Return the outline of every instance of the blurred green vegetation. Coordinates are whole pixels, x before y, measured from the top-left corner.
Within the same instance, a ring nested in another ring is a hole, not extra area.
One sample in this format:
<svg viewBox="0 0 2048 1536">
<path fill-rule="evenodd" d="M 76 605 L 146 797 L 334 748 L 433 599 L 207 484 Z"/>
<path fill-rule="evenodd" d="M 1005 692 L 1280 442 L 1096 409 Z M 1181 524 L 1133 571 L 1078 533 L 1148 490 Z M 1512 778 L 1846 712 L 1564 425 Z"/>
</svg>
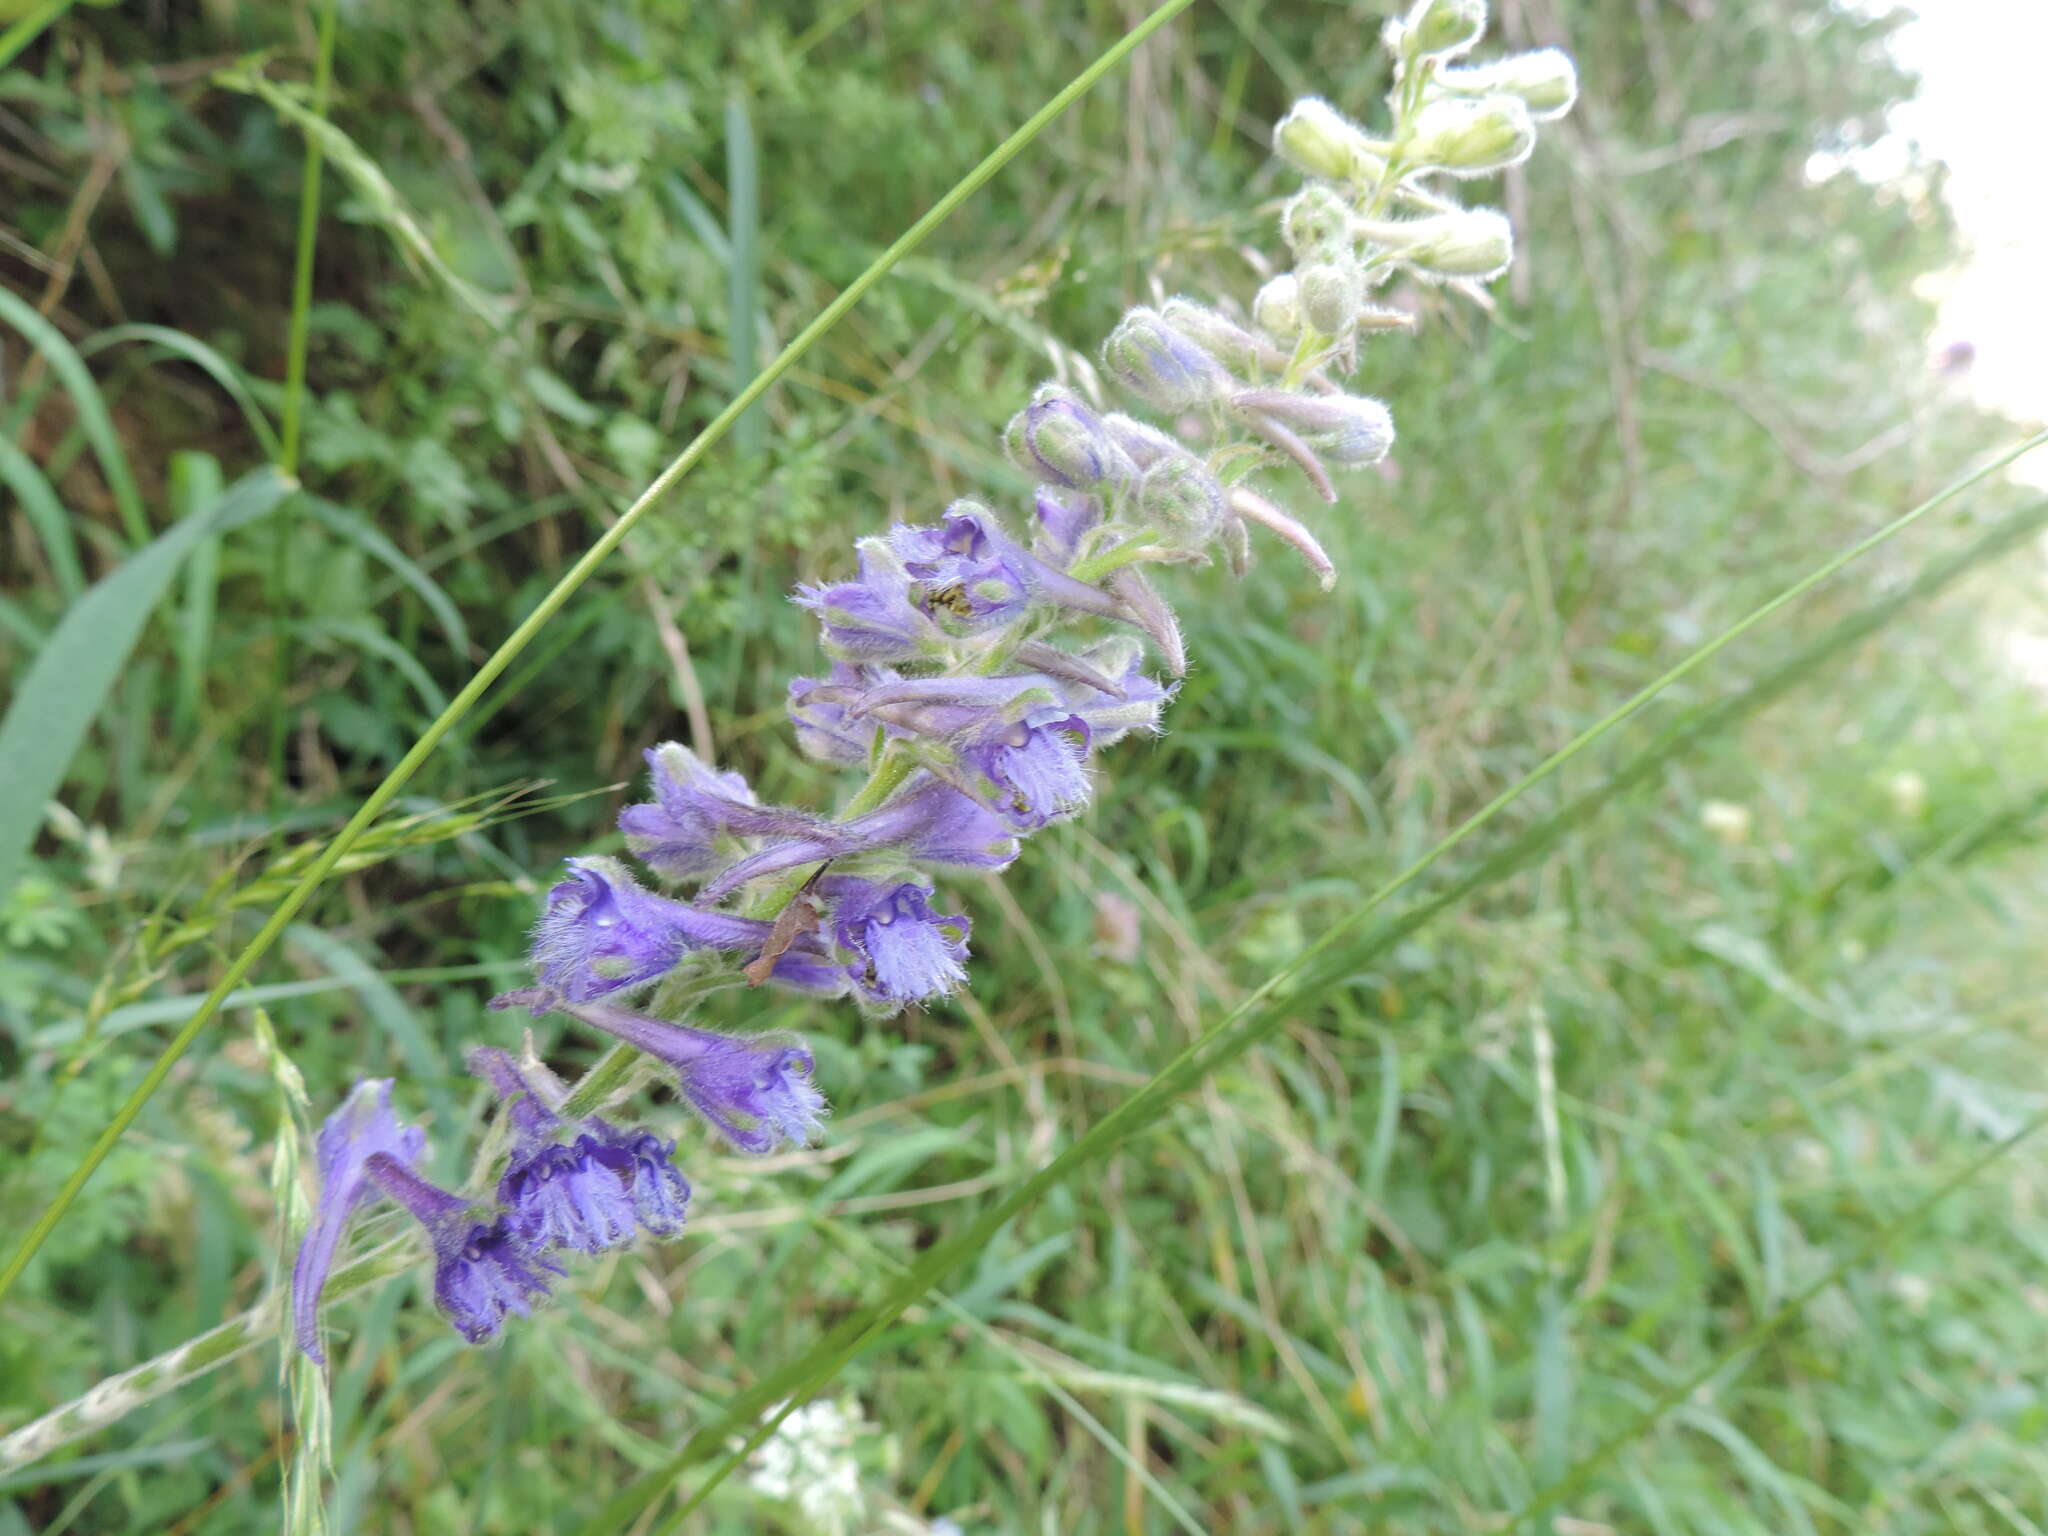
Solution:
<svg viewBox="0 0 2048 1536">
<path fill-rule="evenodd" d="M 2002 649 L 2043 622 L 2029 541 L 1605 807 L 1558 855 L 1443 915 L 1363 973 L 1301 991 L 1291 1026 L 1087 1180 L 1050 1198 L 840 1378 L 874 1530 L 1169 1530 L 1142 1467 L 1208 1531 L 1495 1531 L 1600 1449 L 1553 1526 L 1563 1532 L 2022 1532 L 2048 1525 L 2044 1151 L 2025 1144 L 1897 1231 L 1918 1200 L 2038 1110 L 2043 710 Z M 685 1134 L 693 1235 L 605 1262 L 495 1351 L 462 1350 L 406 1281 L 336 1310 L 334 1531 L 572 1531 L 600 1502 L 1110 1107 L 1230 1002 L 1572 733 L 1815 563 L 2015 438 L 1928 367 L 1914 278 L 1954 255 L 1932 168 L 1890 187 L 1806 176 L 1811 153 L 1869 142 L 1906 91 L 1874 22 L 1816 0 L 1508 0 L 1494 43 L 1568 45 L 1587 97 L 1502 197 L 1526 253 L 1491 315 L 1431 291 L 1419 340 L 1376 343 L 1362 378 L 1396 410 L 1397 462 L 1318 517 L 1344 579 L 1325 597 L 1274 551 L 1243 585 L 1210 570 L 1177 581 L 1195 664 L 1162 742 L 1119 749 L 1091 814 L 1038 839 L 1008 879 L 955 892 L 976 918 L 973 992 L 888 1025 L 766 994 L 722 1006 L 811 1034 L 837 1118 L 818 1152 L 742 1163 Z M 1140 13 L 1115 5 L 678 6 L 655 0 L 354 0 L 341 8 L 316 284 L 301 495 L 189 560 L 113 690 L 20 882 L 0 895 L 0 1226 L 29 1223 L 198 994 L 283 888 L 264 866 L 332 830 L 633 491 L 881 247 Z M 704 698 L 720 756 L 772 798 L 827 803 L 839 787 L 796 753 L 779 711 L 785 678 L 818 662 L 788 587 L 847 567 L 850 538 L 974 490 L 1021 495 L 995 431 L 1052 363 L 1155 291 L 1247 298 L 1277 246 L 1264 128 L 1303 91 L 1364 114 L 1382 91 L 1375 6 L 1225 0 L 1193 10 L 1052 129 L 863 305 L 578 597 L 416 782 L 403 810 L 256 978 L 318 1106 L 363 1074 L 397 1074 L 452 1172 L 475 1117 L 460 1048 L 508 1027 L 484 1012 L 557 858 L 604 843 L 638 756 Z M 0 73 L 0 274 L 83 358 L 97 393 L 0 328 L 0 676 L 19 677 L 77 590 L 223 483 L 267 461 L 281 402 L 294 232 L 317 8 L 230 0 L 140 0 L 63 14 Z M 243 1008 L 183 1063 L 0 1313 L 0 1431 L 258 1298 L 276 1259 L 268 1155 L 279 1111 Z M 271 1356 L 255 1354 L 0 1486 L 0 1532 L 268 1532 L 290 1443 Z M 1454 874 L 1653 738 L 2028 503 L 2007 484 L 1977 492 L 1752 637 L 1452 859 Z M 707 1532 L 821 1528 L 738 1477 L 695 1520 Z M 1758 1349 L 1746 1332 L 1840 1264 L 1842 1272 Z M 1664 1412 L 1657 1394 L 1725 1356 L 1728 1369 Z M 110 467 L 88 432 L 102 408 L 119 445 Z"/>
</svg>

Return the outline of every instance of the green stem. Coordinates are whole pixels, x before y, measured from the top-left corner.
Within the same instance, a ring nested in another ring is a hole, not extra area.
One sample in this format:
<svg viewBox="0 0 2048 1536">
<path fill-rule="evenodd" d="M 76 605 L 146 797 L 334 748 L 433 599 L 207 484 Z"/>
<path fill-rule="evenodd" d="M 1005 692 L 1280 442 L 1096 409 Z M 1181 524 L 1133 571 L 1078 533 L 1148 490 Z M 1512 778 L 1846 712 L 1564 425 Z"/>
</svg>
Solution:
<svg viewBox="0 0 2048 1536">
<path fill-rule="evenodd" d="M 635 1047 L 621 1043 L 614 1046 L 570 1091 L 559 1113 L 566 1119 L 582 1119 L 597 1112 L 616 1091 L 625 1085 L 642 1058 L 642 1053 Z"/>
<path fill-rule="evenodd" d="M 282 473 L 294 478 L 299 457 L 309 338 L 309 324 L 324 160 L 320 137 L 307 134 L 302 172 L 289 329 L 286 380 L 281 412 L 277 463 Z M 269 750 L 271 804 L 282 803 L 285 781 L 285 745 L 288 729 L 285 701 L 291 673 L 290 640 L 286 599 L 291 519 L 279 517 L 272 522 L 269 583 L 272 621 L 273 679 Z M 327 0 L 319 24 L 311 112 L 324 120 L 330 100 L 338 20 L 339 0 Z"/>
<path fill-rule="evenodd" d="M 646 515 L 695 468 L 752 404 L 761 398 L 896 266 L 917 249 L 931 233 L 1134 49 L 1192 2 L 1166 0 L 992 151 L 879 256 L 719 413 L 563 576 L 489 658 L 367 798 L 229 966 L 189 1020 L 167 1044 L 0 1271 L 0 1298 L 6 1295 L 96 1171 L 192 1043 L 363 834 L 491 686 Z"/>
</svg>

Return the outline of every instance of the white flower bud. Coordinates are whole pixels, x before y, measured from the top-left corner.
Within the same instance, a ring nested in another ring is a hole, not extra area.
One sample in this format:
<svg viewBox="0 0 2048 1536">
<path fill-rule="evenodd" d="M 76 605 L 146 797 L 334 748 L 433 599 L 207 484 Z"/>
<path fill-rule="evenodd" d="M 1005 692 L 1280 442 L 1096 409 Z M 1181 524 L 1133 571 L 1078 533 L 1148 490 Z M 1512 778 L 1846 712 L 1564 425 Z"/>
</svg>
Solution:
<svg viewBox="0 0 2048 1536">
<path fill-rule="evenodd" d="M 1308 259 L 1324 251 L 1340 247 L 1348 249 L 1352 214 L 1347 202 L 1329 187 L 1311 183 L 1288 202 L 1282 213 L 1282 234 L 1297 259 Z"/>
<path fill-rule="evenodd" d="M 1304 328 L 1297 279 L 1291 272 L 1272 279 L 1262 287 L 1254 299 L 1252 309 L 1255 323 L 1281 343 L 1292 345 L 1298 338 Z"/>
<path fill-rule="evenodd" d="M 1479 39 L 1486 28 L 1487 12 L 1484 0 L 1418 0 L 1399 29 L 1396 44 L 1403 55 L 1410 59 L 1453 56 L 1467 52 Z"/>
<path fill-rule="evenodd" d="M 1306 174 L 1340 182 L 1360 182 L 1376 179 L 1385 165 L 1380 145 L 1319 97 L 1298 100 L 1274 130 L 1275 152 Z"/>
<path fill-rule="evenodd" d="M 1492 209 L 1470 209 L 1407 220 L 1359 221 L 1358 232 L 1419 274 L 1432 277 L 1490 280 L 1506 270 L 1513 257 L 1512 227 L 1505 216 Z"/>
<path fill-rule="evenodd" d="M 1579 90 L 1574 61 L 1560 49 L 1550 48 L 1510 56 L 1481 65 L 1441 69 L 1433 79 L 1441 89 L 1459 96 L 1476 97 L 1504 94 L 1521 99 L 1535 121 L 1549 121 L 1564 116 L 1574 104 Z"/>
<path fill-rule="evenodd" d="M 1527 106 L 1516 96 L 1498 95 L 1475 100 L 1452 96 L 1428 103 L 1417 115 L 1414 133 L 1405 150 L 1407 162 L 1461 177 L 1489 175 L 1526 160 L 1535 147 L 1536 131 Z"/>
<path fill-rule="evenodd" d="M 1365 301 L 1365 286 L 1362 271 L 1346 252 L 1342 259 L 1316 262 L 1301 268 L 1296 275 L 1300 314 L 1308 325 L 1321 335 L 1340 338 L 1348 335 Z"/>
</svg>

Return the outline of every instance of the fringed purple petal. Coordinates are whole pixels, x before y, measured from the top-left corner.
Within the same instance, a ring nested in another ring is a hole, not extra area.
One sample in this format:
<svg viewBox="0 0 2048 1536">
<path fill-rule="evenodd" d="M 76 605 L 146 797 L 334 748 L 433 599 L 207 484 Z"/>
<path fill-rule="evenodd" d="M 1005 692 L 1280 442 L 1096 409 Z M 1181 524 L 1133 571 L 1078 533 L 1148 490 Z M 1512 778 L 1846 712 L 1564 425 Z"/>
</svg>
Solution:
<svg viewBox="0 0 2048 1536">
<path fill-rule="evenodd" d="M 837 944 L 853 958 L 847 968 L 863 1001 L 879 1007 L 896 1007 L 943 995 L 964 979 L 969 920 L 961 915 L 934 915 L 930 905 L 931 885 L 922 882 L 878 883 L 852 876 L 828 876 L 819 883 L 820 894 L 831 904 L 831 929 Z"/>
</svg>

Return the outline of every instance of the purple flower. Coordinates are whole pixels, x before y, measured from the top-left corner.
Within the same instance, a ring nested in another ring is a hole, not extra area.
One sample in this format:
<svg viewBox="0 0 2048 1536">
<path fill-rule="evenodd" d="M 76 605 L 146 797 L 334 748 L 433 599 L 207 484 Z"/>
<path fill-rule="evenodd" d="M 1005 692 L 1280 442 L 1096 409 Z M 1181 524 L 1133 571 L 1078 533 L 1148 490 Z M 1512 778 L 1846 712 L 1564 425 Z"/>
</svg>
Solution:
<svg viewBox="0 0 2048 1536">
<path fill-rule="evenodd" d="M 683 1230 L 691 1188 L 672 1162 L 674 1143 L 643 1129 L 625 1130 L 593 1117 L 592 1132 L 578 1143 L 590 1143 L 592 1158 L 612 1172 L 626 1186 L 636 1219 L 644 1229 L 655 1236 L 669 1236 Z"/>
<path fill-rule="evenodd" d="M 687 951 L 698 948 L 759 949 L 769 925 L 663 898 L 640 887 L 618 860 L 594 857 L 568 860 L 569 877 L 551 889 L 529 950 L 543 991 L 571 1001 L 586 1001 L 644 986 L 671 970 Z"/>
<path fill-rule="evenodd" d="M 625 807 L 618 820 L 629 849 L 658 872 L 675 880 L 700 876 L 716 868 L 723 859 L 717 840 L 722 836 L 790 836 L 815 824 L 817 818 L 792 809 L 759 805 L 742 774 L 715 771 L 683 745 L 669 741 L 645 753 L 656 801 Z"/>
<path fill-rule="evenodd" d="M 505 1050 L 485 1046 L 469 1053 L 470 1071 L 497 1090 L 515 1130 L 515 1144 L 497 1191 L 509 1227 L 540 1251 L 559 1246 L 594 1254 L 631 1240 L 637 1223 L 658 1236 L 680 1231 L 690 1189 L 670 1160 L 674 1145 L 642 1130 L 623 1130 L 593 1115 L 580 1134 L 556 1112 L 563 1094 L 544 1068 L 525 1070 Z"/>
<path fill-rule="evenodd" d="M 1083 806 L 1091 793 L 1085 762 L 1090 733 L 1087 722 L 1063 706 L 1049 706 L 1014 722 L 998 723 L 960 749 L 958 762 L 943 770 L 952 781 L 988 806 L 1008 825 L 1018 831 L 1033 831 Z"/>
<path fill-rule="evenodd" d="M 343 1234 L 352 1212 L 372 1193 L 367 1167 L 372 1156 L 383 1155 L 409 1165 L 424 1153 L 424 1132 L 399 1123 L 390 1106 L 392 1081 L 386 1079 L 359 1081 L 346 1101 L 325 1120 L 315 1145 L 320 1189 L 317 1207 L 295 1261 L 291 1297 L 297 1344 L 314 1362 L 326 1363 L 318 1332 L 318 1306 Z"/>
<path fill-rule="evenodd" d="M 513 1158 L 498 1185 L 498 1200 L 507 1208 L 506 1223 L 536 1249 L 567 1248 L 594 1254 L 629 1241 L 635 1233 L 636 1211 L 627 1187 L 617 1171 L 598 1159 L 595 1140 L 584 1134 L 571 1143 L 547 1142 Z"/>
<path fill-rule="evenodd" d="M 542 1098 L 537 1083 L 502 1049 L 480 1048 L 469 1055 L 470 1071 L 496 1088 L 515 1130 L 514 1147 L 496 1191 L 509 1227 L 537 1249 L 568 1248 L 594 1254 L 630 1240 L 635 1231 L 635 1211 L 625 1180 L 613 1169 L 595 1158 L 596 1145 L 587 1134 L 565 1144 L 561 1137 L 570 1128 Z"/>
<path fill-rule="evenodd" d="M 831 932 L 839 947 L 853 957 L 847 968 L 859 997 L 873 1005 L 893 1007 L 948 993 L 966 974 L 961 963 L 966 957 L 969 922 L 965 916 L 935 916 L 928 901 L 933 889 L 928 882 L 878 883 L 854 876 L 828 876 L 818 884 L 820 893 L 831 903 Z"/>
<path fill-rule="evenodd" d="M 973 799 L 928 774 L 919 774 L 879 809 L 842 823 L 831 824 L 810 835 L 774 843 L 731 865 L 706 884 L 702 893 L 705 900 L 719 900 L 751 881 L 810 864 L 893 847 L 915 862 L 984 871 L 1005 869 L 1018 855 L 1018 842 L 1012 828 Z M 815 991 L 815 977 L 784 976 L 784 966 L 796 958 L 794 951 L 778 964 L 777 977 Z"/>
<path fill-rule="evenodd" d="M 856 581 L 800 586 L 793 601 L 817 615 L 828 654 L 857 662 L 892 662 L 918 659 L 943 649 L 943 638 L 928 619 L 910 600 L 909 579 L 883 540 L 865 539 L 858 542 L 860 575 Z"/>
<path fill-rule="evenodd" d="M 892 546 L 912 581 L 910 599 L 946 631 L 960 635 L 975 634 L 1010 623 L 1025 612 L 1031 595 L 1022 553 L 1003 536 L 985 507 L 963 500 L 946 510 L 938 527 L 896 527 L 891 536 Z"/>
<path fill-rule="evenodd" d="M 782 1141 L 805 1145 L 817 1130 L 825 1109 L 823 1096 L 811 1081 L 812 1056 L 791 1037 L 772 1034 L 740 1039 L 663 1021 L 606 1004 L 565 1005 L 564 1012 L 633 1045 L 676 1071 L 682 1096 L 721 1134 L 741 1151 L 758 1154 L 773 1151 Z"/>
<path fill-rule="evenodd" d="M 426 1228 L 435 1253 L 435 1294 L 437 1305 L 451 1324 L 470 1343 L 480 1343 L 496 1335 L 508 1313 L 529 1316 L 533 1300 L 548 1295 L 547 1275 L 563 1274 L 503 1218 L 481 1221 L 471 1203 L 434 1185 L 388 1154 L 378 1153 L 368 1158 L 367 1169 L 382 1191 L 402 1205 Z"/>
<path fill-rule="evenodd" d="M 1113 744 L 1134 731 L 1156 734 L 1164 705 L 1171 699 L 1176 688 L 1162 684 L 1142 671 L 1142 651 L 1133 641 L 1111 640 L 1082 653 L 1078 661 L 1117 686 L 1113 693 L 1101 689 L 1097 681 L 1086 679 L 1063 679 L 1059 689 L 1071 711 L 1087 727 L 1087 748 L 1091 754 Z"/>
</svg>

